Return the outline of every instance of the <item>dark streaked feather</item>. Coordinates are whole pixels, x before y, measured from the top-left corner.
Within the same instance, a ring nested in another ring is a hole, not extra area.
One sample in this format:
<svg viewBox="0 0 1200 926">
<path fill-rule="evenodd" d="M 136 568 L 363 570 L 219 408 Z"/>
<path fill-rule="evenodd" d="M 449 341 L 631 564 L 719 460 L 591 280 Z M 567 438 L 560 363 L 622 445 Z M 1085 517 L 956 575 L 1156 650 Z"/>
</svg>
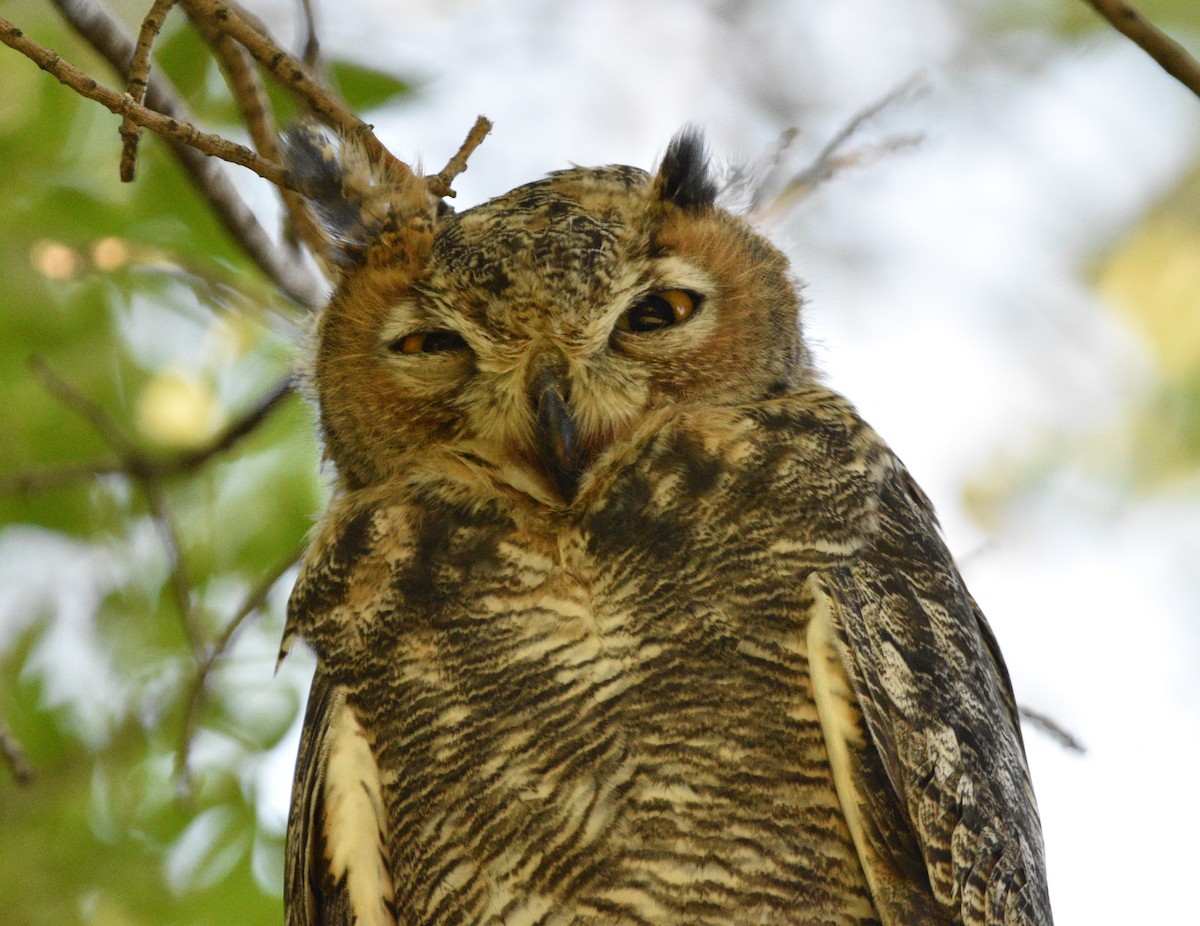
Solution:
<svg viewBox="0 0 1200 926">
<path fill-rule="evenodd" d="M 287 926 L 395 926 L 390 868 L 384 850 L 386 827 L 378 794 L 378 772 L 372 759 L 354 762 L 368 747 L 363 739 L 348 745 L 346 730 L 362 731 L 345 700 L 346 693 L 318 670 L 312 685 L 297 760 L 289 822 L 285 870 L 285 906 Z"/>
<path fill-rule="evenodd" d="M 1008 675 L 989 627 L 965 587 L 941 541 L 926 502 L 897 463 L 880 479 L 880 530 L 858 557 L 822 575 L 841 655 L 873 748 L 851 749 L 854 776 L 876 781 L 880 759 L 891 789 L 858 788 L 869 837 L 881 847 L 886 863 L 899 866 L 919 848 L 929 886 L 949 923 L 983 926 L 1047 924 L 1051 921 L 1044 874 L 1040 828 Z M 916 842 L 888 833 L 895 819 L 906 819 Z M 885 925 L 905 923 L 902 906 L 890 912 L 880 905 Z"/>
<path fill-rule="evenodd" d="M 712 207 L 719 189 L 712 175 L 702 133 L 695 126 L 688 126 L 679 132 L 671 141 L 658 170 L 657 180 L 661 197 L 688 211 Z"/>
</svg>

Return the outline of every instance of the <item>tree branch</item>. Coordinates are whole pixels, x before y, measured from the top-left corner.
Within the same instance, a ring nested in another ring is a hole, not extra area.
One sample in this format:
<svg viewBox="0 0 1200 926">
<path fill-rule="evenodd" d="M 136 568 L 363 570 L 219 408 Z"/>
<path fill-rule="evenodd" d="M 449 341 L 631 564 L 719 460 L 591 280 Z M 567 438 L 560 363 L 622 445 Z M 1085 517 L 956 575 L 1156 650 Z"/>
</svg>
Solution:
<svg viewBox="0 0 1200 926">
<path fill-rule="evenodd" d="M 390 165 L 401 174 L 411 174 L 411 169 L 387 150 L 373 133 L 373 127 L 361 120 L 354 112 L 320 84 L 303 65 L 278 45 L 272 38 L 249 21 L 241 12 L 219 0 L 179 0 L 193 21 L 204 20 L 211 21 L 223 32 L 237 41 L 287 89 L 307 104 L 322 121 L 360 139 L 378 163 Z"/>
<path fill-rule="evenodd" d="M 207 154 L 247 168 L 277 186 L 291 187 L 291 180 L 282 166 L 265 160 L 249 149 L 221 137 L 200 131 L 189 123 L 183 123 L 136 103 L 126 94 L 116 92 L 99 84 L 96 80 L 64 60 L 56 53 L 25 36 L 23 32 L 7 20 L 0 18 L 0 41 L 29 58 L 62 83 L 83 96 L 98 102 L 115 114 L 133 119 L 137 124 L 153 131 L 157 134 L 196 148 Z"/>
<path fill-rule="evenodd" d="M 160 475 L 171 476 L 195 470 L 213 457 L 228 450 L 253 431 L 295 391 L 294 378 L 290 375 L 281 379 L 259 398 L 255 404 L 234 421 L 220 434 L 204 447 L 183 454 L 173 460 L 159 464 Z"/>
<path fill-rule="evenodd" d="M 33 357 L 30 361 L 30 370 L 47 390 L 64 405 L 88 422 L 106 443 L 115 450 L 122 459 L 129 460 L 139 457 L 136 448 L 108 412 L 80 391 L 60 377 L 39 357 Z"/>
<path fill-rule="evenodd" d="M 303 45 L 302 60 L 311 73 L 318 76 L 323 84 L 328 83 L 322 60 L 315 13 L 311 0 L 300 0 L 301 11 L 304 27 L 305 39 Z"/>
<path fill-rule="evenodd" d="M 168 557 L 170 587 L 184 632 L 194 660 L 198 664 L 203 660 L 203 653 L 197 617 L 193 603 L 188 566 L 182 543 L 167 504 L 160 479 L 155 477 L 143 477 L 141 482 L 154 523 Z"/>
<path fill-rule="evenodd" d="M 15 493 L 29 493 L 51 489 L 87 481 L 97 477 L 115 475 L 128 475 L 126 468 L 120 463 L 97 462 L 93 463 L 69 464 L 17 472 L 0 475 L 0 494 Z"/>
<path fill-rule="evenodd" d="M 1069 751 L 1084 755 L 1087 750 L 1083 743 L 1076 737 L 1048 715 L 1023 705 L 1018 708 L 1020 716 L 1060 745 Z"/>
<path fill-rule="evenodd" d="M 108 413 L 80 391 L 59 377 L 41 359 L 35 358 L 31 364 L 34 373 L 57 399 L 90 423 L 122 460 L 122 469 L 141 483 L 150 511 L 168 556 L 171 587 L 184 631 L 197 663 L 202 656 L 183 548 L 162 492 L 161 475 L 150 461 L 138 450 Z"/>
<path fill-rule="evenodd" d="M 1200 98 L 1200 63 L 1179 44 L 1151 23 L 1134 8 L 1121 0 L 1085 0 L 1116 29 L 1144 50 L 1167 73 L 1184 85 L 1196 96 Z"/>
<path fill-rule="evenodd" d="M 154 0 L 151 10 L 146 14 L 139 32 L 133 55 L 128 66 L 126 93 L 138 104 L 144 104 L 150 67 L 150 55 L 153 43 L 159 35 L 166 16 L 178 0 Z M 133 182 L 136 171 L 137 149 L 141 129 L 128 115 L 122 121 L 119 131 L 123 139 L 123 145 L 120 166 L 120 175 L 123 182 Z"/>
<path fill-rule="evenodd" d="M 276 163 L 282 163 L 277 130 L 270 104 L 250 55 L 241 45 L 206 20 L 196 20 L 195 25 L 211 48 L 224 73 L 232 95 L 238 106 L 255 147 L 260 154 Z M 281 199 L 294 231 L 314 255 L 323 255 L 328 242 L 317 224 L 303 196 L 292 190 L 279 188 Z M 293 252 L 293 259 L 299 259 L 299 253 Z"/>
<path fill-rule="evenodd" d="M 212 458 L 230 449 L 256 429 L 295 389 L 291 375 L 281 379 L 253 405 L 206 445 L 165 458 L 153 458 L 132 445 L 107 413 L 60 379 L 40 361 L 35 361 L 35 372 L 51 392 L 73 410 L 93 423 L 104 439 L 117 453 L 120 461 L 74 464 L 0 475 L 0 492 L 28 492 L 54 488 L 107 475 L 122 475 L 137 480 L 164 480 L 196 471 Z"/>
<path fill-rule="evenodd" d="M 324 301 L 324 287 L 303 264 L 277 246 L 239 195 L 219 164 L 195 149 L 168 140 L 171 150 L 195 187 L 211 205 L 217 218 L 250 258 L 285 295 L 304 307 L 318 307 Z M 90 0 L 52 0 L 68 23 L 90 45 L 97 50 L 122 78 L 127 72 L 135 45 L 121 26 Z M 192 122 L 192 116 L 168 80 L 160 74 L 150 74 L 146 99 L 150 107 L 181 122 Z"/>
<path fill-rule="evenodd" d="M 447 164 L 437 175 L 425 178 L 425 182 L 431 193 L 438 198 L 453 197 L 455 194 L 451 187 L 453 180 L 467 169 L 467 162 L 470 156 L 491 131 L 493 123 L 481 114 L 477 119 L 464 142 Z"/>
<path fill-rule="evenodd" d="M 778 149 L 774 154 L 770 172 L 758 183 L 749 209 L 761 218 L 782 211 L 848 167 L 863 166 L 890 153 L 919 144 L 924 139 L 921 134 L 897 135 L 873 145 L 869 145 L 847 152 L 843 150 L 846 144 L 860 132 L 864 125 L 901 100 L 924 91 L 925 79 L 922 74 L 916 74 L 874 103 L 857 112 L 831 137 L 809 164 L 796 174 L 763 207 L 758 201 L 761 189 L 770 184 L 771 175 L 777 172 L 783 153 L 795 137 L 795 130 L 790 130 L 782 136 Z"/>
</svg>

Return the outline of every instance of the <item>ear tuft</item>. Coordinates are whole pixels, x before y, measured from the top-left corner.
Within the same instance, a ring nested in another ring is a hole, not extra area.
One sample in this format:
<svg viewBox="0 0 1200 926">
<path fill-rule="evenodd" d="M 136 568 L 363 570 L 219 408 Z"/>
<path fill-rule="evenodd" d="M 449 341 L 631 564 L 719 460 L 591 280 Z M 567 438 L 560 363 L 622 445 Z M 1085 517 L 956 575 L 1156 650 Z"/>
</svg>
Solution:
<svg viewBox="0 0 1200 926">
<path fill-rule="evenodd" d="M 660 197 L 686 210 L 692 211 L 712 207 L 718 191 L 717 184 L 712 175 L 702 131 L 694 126 L 687 126 L 673 138 L 659 167 L 655 182 Z"/>
<path fill-rule="evenodd" d="M 330 242 L 328 257 L 335 266 L 348 270 L 365 262 L 368 251 L 384 243 L 391 245 L 410 227 L 421 226 L 423 232 L 435 216 L 436 206 L 420 177 L 392 164 L 380 164 L 357 139 L 332 133 L 313 121 L 302 121 L 290 127 L 283 135 L 283 160 L 299 191 L 310 203 Z"/>
</svg>

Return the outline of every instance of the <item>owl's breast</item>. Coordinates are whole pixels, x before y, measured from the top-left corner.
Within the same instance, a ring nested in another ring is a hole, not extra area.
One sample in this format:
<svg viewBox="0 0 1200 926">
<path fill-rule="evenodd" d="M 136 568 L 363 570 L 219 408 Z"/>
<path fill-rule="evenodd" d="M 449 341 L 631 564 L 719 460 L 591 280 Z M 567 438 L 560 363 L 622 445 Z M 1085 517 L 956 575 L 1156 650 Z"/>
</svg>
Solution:
<svg viewBox="0 0 1200 926">
<path fill-rule="evenodd" d="M 573 523 L 517 516 L 498 507 L 407 511 L 389 533 L 377 512 L 372 535 L 405 536 L 388 557 L 389 605 L 359 616 L 361 650 L 353 661 L 354 699 L 368 716 L 389 807 L 393 867 L 400 909 L 420 911 L 418 922 L 797 923 L 796 897 L 836 895 L 833 923 L 874 923 L 873 907 L 834 791 L 808 674 L 805 632 L 810 602 L 802 579 L 816 547 L 792 521 L 804 510 L 775 495 L 798 486 L 796 454 L 779 453 L 760 426 L 741 423 L 715 442 L 684 423 L 652 440 L 589 501 Z"/>
</svg>

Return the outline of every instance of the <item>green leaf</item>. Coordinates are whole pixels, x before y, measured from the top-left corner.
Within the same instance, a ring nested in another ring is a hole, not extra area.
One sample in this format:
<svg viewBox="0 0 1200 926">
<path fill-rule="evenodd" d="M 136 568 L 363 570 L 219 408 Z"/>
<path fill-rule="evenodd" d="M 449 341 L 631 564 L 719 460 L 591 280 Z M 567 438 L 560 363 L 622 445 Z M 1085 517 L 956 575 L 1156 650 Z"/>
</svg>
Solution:
<svg viewBox="0 0 1200 926">
<path fill-rule="evenodd" d="M 329 64 L 332 82 L 352 109 L 359 112 L 382 106 L 411 93 L 412 88 L 410 84 L 391 75 L 359 65 L 343 61 L 336 61 Z"/>
</svg>

